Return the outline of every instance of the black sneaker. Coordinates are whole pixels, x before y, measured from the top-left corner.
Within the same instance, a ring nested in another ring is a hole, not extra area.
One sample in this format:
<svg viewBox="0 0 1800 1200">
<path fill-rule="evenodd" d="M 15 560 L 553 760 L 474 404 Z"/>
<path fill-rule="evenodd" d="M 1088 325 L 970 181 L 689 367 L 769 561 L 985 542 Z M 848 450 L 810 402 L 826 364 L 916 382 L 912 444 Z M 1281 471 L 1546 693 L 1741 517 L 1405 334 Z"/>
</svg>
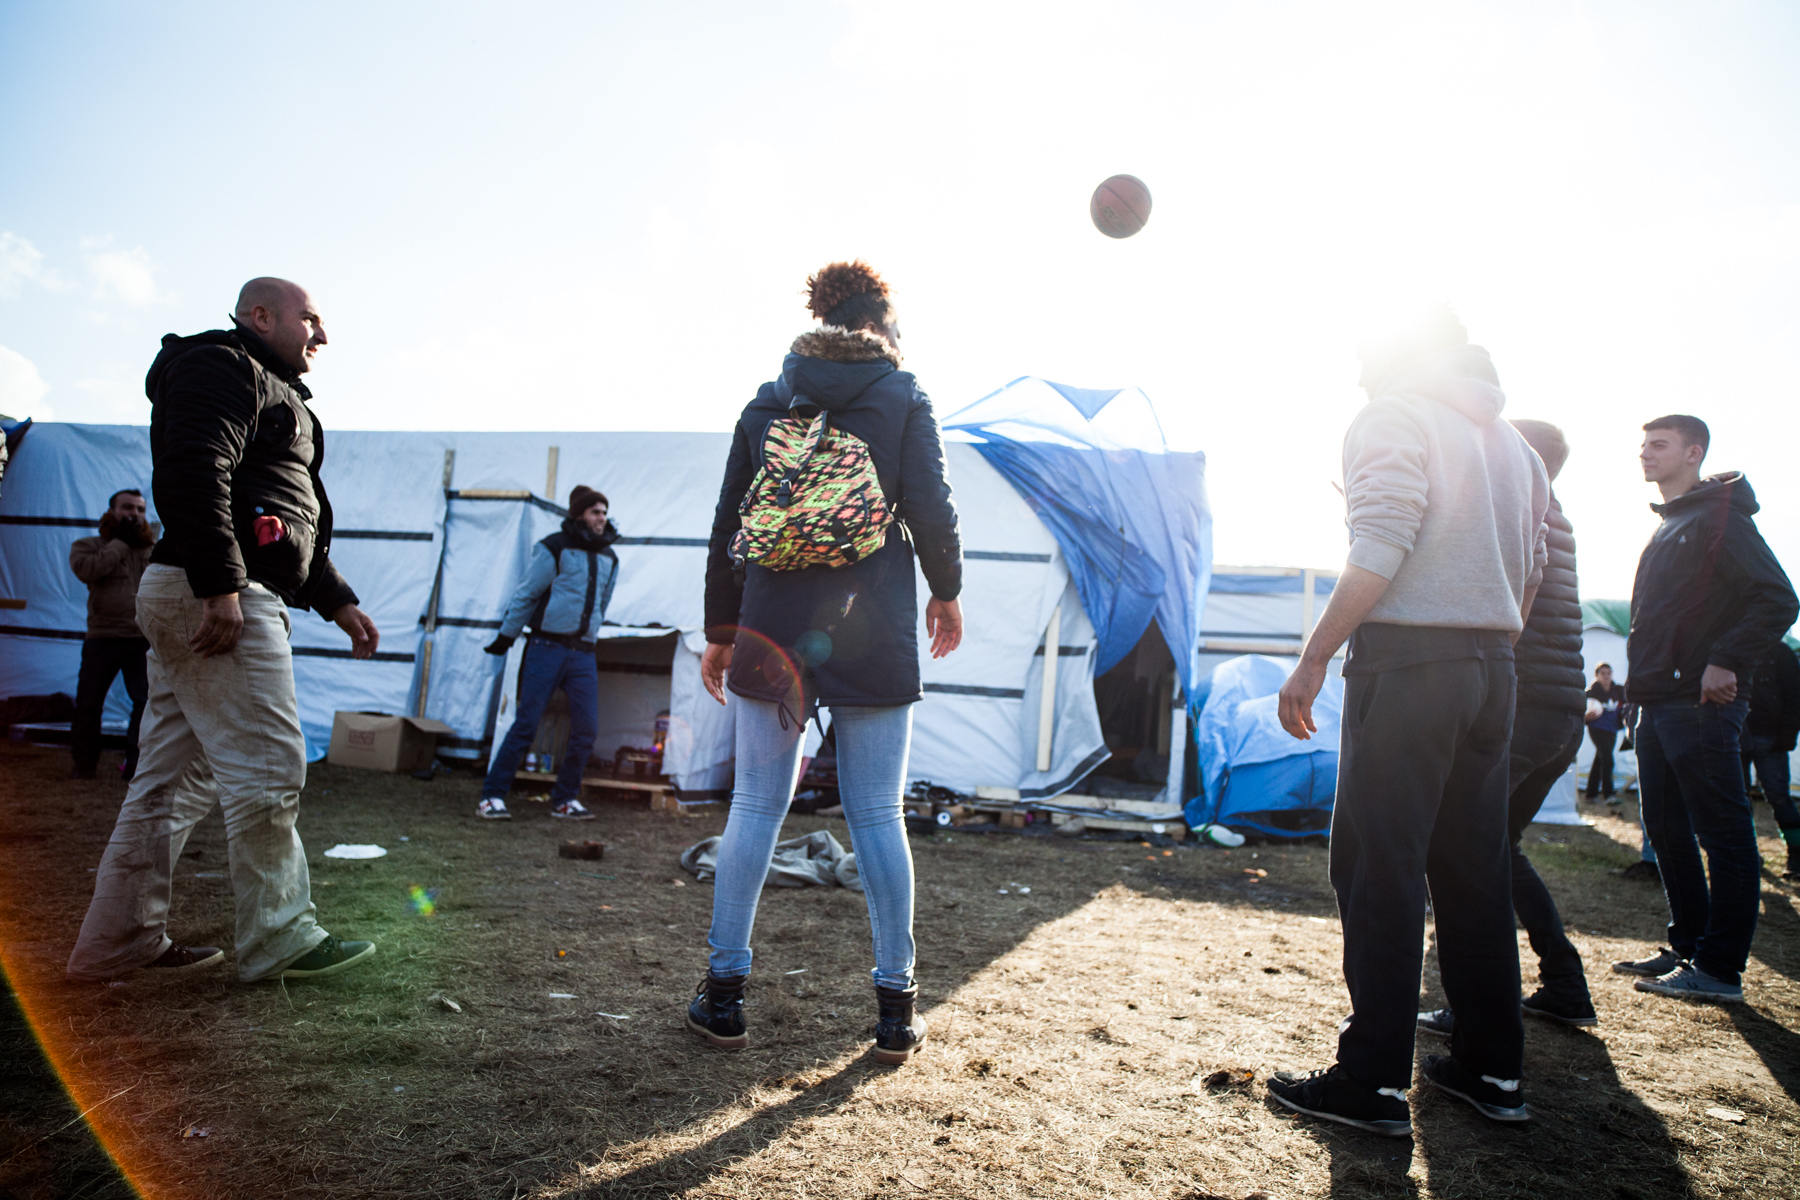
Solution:
<svg viewBox="0 0 1800 1200">
<path fill-rule="evenodd" d="M 1655 955 L 1639 960 L 1625 960 L 1614 962 L 1610 968 L 1614 973 L 1649 978 L 1661 977 L 1682 966 L 1685 960 L 1670 947 L 1662 947 Z"/>
<path fill-rule="evenodd" d="M 1517 1080 L 1500 1081 L 1488 1076 L 1475 1076 L 1451 1057 L 1426 1054 L 1423 1064 L 1423 1072 L 1428 1082 L 1441 1091 L 1464 1101 L 1488 1118 L 1498 1122 L 1513 1123 L 1529 1121 L 1532 1115 L 1524 1102 L 1521 1083 Z"/>
<path fill-rule="evenodd" d="M 221 949 L 214 947 L 183 946 L 178 944 L 173 944 L 161 955 L 145 968 L 166 971 L 177 971 L 216 965 L 223 962 L 225 956 Z"/>
<path fill-rule="evenodd" d="M 1285 1071 L 1275 1073 L 1267 1082 L 1268 1092 L 1277 1102 L 1294 1111 L 1390 1137 L 1411 1137 L 1410 1111 L 1404 1098 L 1364 1086 L 1353 1079 L 1338 1065 L 1327 1069 L 1314 1071 L 1303 1075 Z"/>
<path fill-rule="evenodd" d="M 1524 1013 L 1570 1026 L 1581 1027 L 1591 1027 L 1598 1025 L 1598 1018 L 1590 999 L 1570 1000 L 1550 995 L 1545 988 L 1540 988 L 1520 1003 Z"/>
<path fill-rule="evenodd" d="M 1417 1019 L 1417 1027 L 1421 1030 L 1447 1038 L 1452 1035 L 1454 1028 L 1454 1013 L 1446 1007 L 1419 1013 Z"/>
<path fill-rule="evenodd" d="M 338 939 L 334 936 L 329 936 L 307 953 L 288 965 L 281 973 L 281 978 L 313 978 L 332 974 L 345 970 L 373 955 L 377 949 L 372 941 Z"/>
<path fill-rule="evenodd" d="M 1800 880 L 1800 844 L 1789 843 L 1787 847 L 1787 862 L 1782 877 L 1787 880 Z"/>
<path fill-rule="evenodd" d="M 1621 871 L 1621 877 L 1627 880 L 1642 882 L 1652 882 L 1661 884 L 1660 871 L 1656 864 L 1647 860 L 1640 860 Z"/>
<path fill-rule="evenodd" d="M 698 986 L 695 998 L 690 1005 L 686 1021 L 687 1027 L 716 1047 L 731 1050 L 744 1048 L 748 1041 L 743 1010 L 743 993 L 748 976 L 714 977 L 710 973 Z"/>
</svg>

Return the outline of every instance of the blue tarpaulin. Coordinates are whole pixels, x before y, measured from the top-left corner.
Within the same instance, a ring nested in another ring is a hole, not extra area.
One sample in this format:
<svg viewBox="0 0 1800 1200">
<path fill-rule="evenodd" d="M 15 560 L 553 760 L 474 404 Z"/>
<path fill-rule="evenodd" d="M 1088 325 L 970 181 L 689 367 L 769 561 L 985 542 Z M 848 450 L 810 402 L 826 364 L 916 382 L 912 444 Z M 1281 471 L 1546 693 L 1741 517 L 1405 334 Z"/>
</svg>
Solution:
<svg viewBox="0 0 1800 1200">
<path fill-rule="evenodd" d="M 1295 739 L 1279 726 L 1277 694 L 1295 663 L 1262 655 L 1246 655 L 1223 662 L 1215 669 L 1195 733 L 1201 793 L 1187 802 L 1185 816 L 1193 828 L 1215 823 L 1282 836 L 1300 836 L 1326 830 L 1335 795 L 1343 694 L 1343 678 L 1329 674 L 1312 708 L 1317 731 L 1308 742 Z"/>
<path fill-rule="evenodd" d="M 1024 376 L 946 419 L 945 432 L 974 442 L 978 451 L 1019 493 L 1056 539 L 1098 641 L 1095 672 L 1103 672 L 1125 658 L 1155 619 L 1170 650 L 1185 693 L 1192 697 L 1199 682 L 1198 650 L 1202 612 L 1211 572 L 1211 518 L 1205 490 L 1205 454 L 1170 449 L 1148 397 L 1140 389 L 1089 390 Z"/>
</svg>

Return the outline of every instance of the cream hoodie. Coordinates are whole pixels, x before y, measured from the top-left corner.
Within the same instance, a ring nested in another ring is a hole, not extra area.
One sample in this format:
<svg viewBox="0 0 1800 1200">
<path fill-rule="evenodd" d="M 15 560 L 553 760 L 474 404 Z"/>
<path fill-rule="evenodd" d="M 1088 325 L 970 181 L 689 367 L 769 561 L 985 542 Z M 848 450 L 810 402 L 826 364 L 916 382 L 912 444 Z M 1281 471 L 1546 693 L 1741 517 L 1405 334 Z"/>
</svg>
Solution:
<svg viewBox="0 0 1800 1200">
<path fill-rule="evenodd" d="M 1343 464 L 1351 546 L 1347 561 L 1392 581 L 1367 620 L 1389 624 L 1520 631 L 1523 589 L 1539 582 L 1547 559 L 1545 516 L 1550 498 L 1549 479 L 1541 460 L 1509 422 L 1499 418 L 1506 401 L 1487 351 L 1467 345 L 1434 352 L 1385 380 L 1345 434 Z"/>
</svg>

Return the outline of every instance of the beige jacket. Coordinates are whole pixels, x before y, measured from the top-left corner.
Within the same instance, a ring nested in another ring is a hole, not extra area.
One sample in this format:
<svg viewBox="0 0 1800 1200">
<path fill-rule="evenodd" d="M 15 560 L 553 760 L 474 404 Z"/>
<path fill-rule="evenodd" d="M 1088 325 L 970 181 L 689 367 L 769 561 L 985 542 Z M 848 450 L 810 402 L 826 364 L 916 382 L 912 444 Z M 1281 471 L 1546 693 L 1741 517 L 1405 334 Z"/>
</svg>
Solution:
<svg viewBox="0 0 1800 1200">
<path fill-rule="evenodd" d="M 113 537 L 92 536 L 76 540 L 71 546 L 69 560 L 74 574 L 89 587 L 87 638 L 142 637 L 135 618 L 137 590 L 154 546 L 133 547 Z"/>
<path fill-rule="evenodd" d="M 1351 546 L 1347 561 L 1392 581 L 1367 620 L 1389 624 L 1520 631 L 1523 590 L 1540 582 L 1547 559 L 1545 515 L 1551 498 L 1548 475 L 1540 459 L 1515 429 L 1499 416 L 1506 402 L 1487 351 L 1478 346 L 1462 346 L 1433 353 L 1385 381 L 1345 434 L 1343 461 Z"/>
</svg>

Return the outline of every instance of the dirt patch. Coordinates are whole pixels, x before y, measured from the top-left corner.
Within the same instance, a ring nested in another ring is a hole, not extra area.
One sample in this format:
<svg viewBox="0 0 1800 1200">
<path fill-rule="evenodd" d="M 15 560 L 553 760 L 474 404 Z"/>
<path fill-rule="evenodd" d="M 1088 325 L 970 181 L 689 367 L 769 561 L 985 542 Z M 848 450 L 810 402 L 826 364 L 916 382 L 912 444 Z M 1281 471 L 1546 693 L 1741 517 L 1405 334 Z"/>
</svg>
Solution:
<svg viewBox="0 0 1800 1200">
<path fill-rule="evenodd" d="M 1687 1007 L 1637 993 L 1605 963 L 1652 949 L 1666 917 L 1659 891 L 1615 875 L 1635 857 L 1628 813 L 1589 829 L 1534 827 L 1526 835 L 1588 964 L 1603 1022 L 1594 1032 L 1528 1025 L 1527 1087 L 1540 1120 L 1525 1129 L 1501 1129 L 1423 1088 L 1414 1089 L 1415 1141 L 1392 1143 L 1299 1120 L 1268 1104 L 1263 1085 L 1271 1071 L 1327 1064 L 1345 1002 L 1325 850 L 1316 847 L 1172 848 L 955 831 L 915 840 L 921 981 L 932 1043 L 907 1069 L 882 1070 L 865 1055 L 875 1016 L 863 899 L 844 890 L 770 890 L 759 914 L 748 1051 L 716 1053 L 682 1030 L 681 1012 L 703 969 L 711 890 L 679 872 L 678 851 L 723 827 L 723 814 L 670 817 L 623 802 L 573 830 L 527 800 L 510 824 L 475 821 L 476 780 L 462 776 L 425 781 L 314 767 L 301 816 L 322 923 L 337 934 L 380 942 L 372 967 L 308 985 L 238 985 L 229 968 L 179 980 L 76 987 L 60 977 L 123 786 L 68 781 L 65 754 L 0 746 L 0 925 L 8 974 L 77 1107 L 36 1075 L 39 1106 L 0 1117 L 0 1194 L 66 1194 L 51 1174 L 82 1147 L 42 1137 L 82 1108 L 147 1196 L 489 1197 L 812 1196 L 1338 1197 L 1776 1196 L 1800 1194 L 1800 911 L 1793 888 L 1765 876 L 1765 911 L 1740 1010 Z M 215 815 L 198 829 L 177 869 L 172 928 L 185 939 L 230 946 L 232 921 L 223 829 Z M 378 842 L 391 853 L 368 863 L 323 859 L 334 842 Z M 569 836 L 607 842 L 602 862 L 557 857 Z M 828 827 L 847 840 L 841 821 L 794 816 L 789 834 Z M 7 1075 L 9 1098 L 33 1086 L 26 1075 Z"/>
</svg>

